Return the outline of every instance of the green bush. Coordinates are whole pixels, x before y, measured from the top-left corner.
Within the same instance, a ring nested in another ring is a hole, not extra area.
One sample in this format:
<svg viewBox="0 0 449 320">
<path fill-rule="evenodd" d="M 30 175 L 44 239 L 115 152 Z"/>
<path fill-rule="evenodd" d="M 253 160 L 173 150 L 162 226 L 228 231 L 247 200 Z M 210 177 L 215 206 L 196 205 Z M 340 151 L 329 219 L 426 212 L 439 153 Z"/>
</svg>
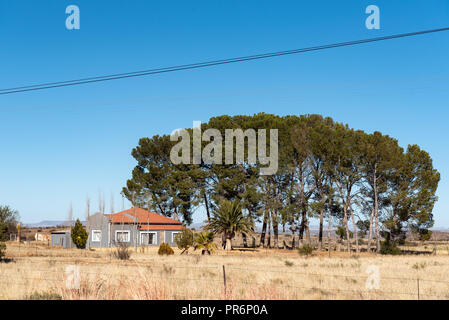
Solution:
<svg viewBox="0 0 449 320">
<path fill-rule="evenodd" d="M 73 242 L 76 246 L 78 248 L 85 248 L 86 242 L 87 242 L 88 234 L 79 219 L 77 219 L 74 227 L 71 228 L 71 237 Z"/>
<path fill-rule="evenodd" d="M 301 256 L 308 256 L 312 254 L 314 249 L 312 245 L 308 244 L 306 244 L 298 248 L 298 251 Z"/>
<path fill-rule="evenodd" d="M 397 247 L 396 243 L 389 241 L 382 241 L 381 244 L 380 253 L 384 255 L 400 255 L 401 253 L 401 249 Z"/>
<path fill-rule="evenodd" d="M 346 239 L 346 229 L 342 226 L 338 226 L 336 231 L 336 235 L 340 237 L 342 239 Z M 354 236 L 352 231 L 349 231 L 349 236 L 352 240 L 353 236 Z"/>
<path fill-rule="evenodd" d="M 187 253 L 189 248 L 194 245 L 194 237 L 193 232 L 189 229 L 186 228 L 175 236 L 175 242 L 180 250 L 182 250 L 181 254 L 186 253 Z"/>
<path fill-rule="evenodd" d="M 158 250 L 158 254 L 161 255 L 173 255 L 174 253 L 173 249 L 171 247 L 168 243 L 162 243 L 159 248 Z"/>
</svg>

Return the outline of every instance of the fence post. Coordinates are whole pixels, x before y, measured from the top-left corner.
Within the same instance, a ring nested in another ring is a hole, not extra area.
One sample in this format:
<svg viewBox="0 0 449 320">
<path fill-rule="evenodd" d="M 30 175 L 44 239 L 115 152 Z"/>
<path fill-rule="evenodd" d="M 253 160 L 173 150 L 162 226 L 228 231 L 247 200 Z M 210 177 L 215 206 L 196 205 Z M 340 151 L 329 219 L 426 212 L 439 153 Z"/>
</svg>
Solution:
<svg viewBox="0 0 449 320">
<path fill-rule="evenodd" d="M 223 272 L 224 288 L 224 292 L 226 296 L 226 276 L 225 265 L 223 265 Z"/>
<path fill-rule="evenodd" d="M 420 300 L 420 291 L 419 278 L 417 278 L 417 288 L 418 300 Z"/>
</svg>

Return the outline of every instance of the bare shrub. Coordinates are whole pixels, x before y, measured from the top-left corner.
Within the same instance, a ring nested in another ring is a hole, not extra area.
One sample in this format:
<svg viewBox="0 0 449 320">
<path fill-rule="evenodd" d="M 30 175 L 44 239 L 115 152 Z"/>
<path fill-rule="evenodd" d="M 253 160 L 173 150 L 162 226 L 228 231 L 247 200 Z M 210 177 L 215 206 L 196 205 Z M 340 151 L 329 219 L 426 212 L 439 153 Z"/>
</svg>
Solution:
<svg viewBox="0 0 449 320">
<path fill-rule="evenodd" d="M 127 243 L 123 242 L 119 242 L 117 243 L 116 244 L 116 250 L 112 253 L 114 257 L 120 260 L 129 260 L 131 256 L 131 252 Z"/>
<path fill-rule="evenodd" d="M 294 263 L 288 260 L 286 260 L 285 263 L 286 266 L 290 267 L 294 265 Z"/>
<path fill-rule="evenodd" d="M 26 297 L 26 300 L 62 300 L 62 296 L 58 294 L 51 291 L 43 292 L 37 292 L 37 291 Z"/>
</svg>

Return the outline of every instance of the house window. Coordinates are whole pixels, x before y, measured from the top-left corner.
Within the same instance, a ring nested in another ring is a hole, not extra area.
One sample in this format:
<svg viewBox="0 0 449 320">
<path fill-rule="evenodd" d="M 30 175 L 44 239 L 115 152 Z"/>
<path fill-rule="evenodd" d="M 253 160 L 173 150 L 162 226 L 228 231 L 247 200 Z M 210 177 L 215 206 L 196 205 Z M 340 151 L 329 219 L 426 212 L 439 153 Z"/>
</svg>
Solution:
<svg viewBox="0 0 449 320">
<path fill-rule="evenodd" d="M 130 242 L 130 231 L 116 231 L 115 240 L 117 242 Z"/>
<path fill-rule="evenodd" d="M 157 245 L 157 232 L 141 232 L 141 244 L 144 245 Z"/>
<path fill-rule="evenodd" d="M 172 243 L 175 243 L 176 235 L 177 235 L 181 232 L 172 232 Z"/>
<path fill-rule="evenodd" d="M 92 230 L 92 242 L 101 242 L 101 230 Z"/>
</svg>

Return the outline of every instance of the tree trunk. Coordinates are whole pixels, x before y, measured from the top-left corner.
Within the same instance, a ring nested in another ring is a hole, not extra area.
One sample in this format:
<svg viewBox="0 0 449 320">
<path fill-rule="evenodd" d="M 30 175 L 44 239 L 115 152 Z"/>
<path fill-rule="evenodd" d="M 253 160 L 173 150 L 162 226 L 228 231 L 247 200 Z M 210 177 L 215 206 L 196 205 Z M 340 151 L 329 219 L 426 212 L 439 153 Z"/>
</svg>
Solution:
<svg viewBox="0 0 449 320">
<path fill-rule="evenodd" d="M 350 236 L 348 224 L 348 215 L 347 208 L 348 210 L 347 203 L 347 199 L 344 195 L 343 189 L 341 185 L 339 185 L 339 188 L 340 196 L 343 202 L 343 206 L 344 216 L 343 222 L 345 230 L 347 243 L 347 251 L 349 252 L 351 251 Z"/>
<path fill-rule="evenodd" d="M 226 238 L 226 243 L 225 250 L 228 251 L 232 250 L 232 245 L 231 240 L 230 238 Z"/>
<path fill-rule="evenodd" d="M 293 221 L 291 225 L 292 239 L 292 243 L 291 245 L 292 249 L 295 249 L 296 245 L 295 240 L 295 232 L 296 230 L 294 222 Z"/>
<path fill-rule="evenodd" d="M 328 248 L 329 254 L 330 256 L 331 244 L 331 230 L 330 232 L 331 226 L 331 216 L 332 218 L 331 212 L 327 213 L 329 214 L 328 225 Z"/>
<path fill-rule="evenodd" d="M 371 252 L 371 245 L 373 234 L 373 229 L 374 211 L 374 207 L 371 211 L 370 217 L 369 234 L 368 242 L 367 247 L 367 252 Z"/>
<path fill-rule="evenodd" d="M 267 217 L 267 213 L 265 210 L 264 216 L 262 229 L 261 233 L 260 242 L 260 246 L 265 247 L 265 240 L 267 225 L 268 215 Z"/>
<path fill-rule="evenodd" d="M 377 247 L 377 252 L 380 252 L 380 234 L 379 230 L 378 213 L 378 198 L 377 183 L 377 179 L 376 175 L 377 173 L 375 169 L 374 184 L 374 215 L 376 218 L 376 229 Z"/>
<path fill-rule="evenodd" d="M 368 252 L 372 251 L 371 250 L 371 245 L 373 233 L 373 220 L 375 216 L 377 219 L 378 209 L 378 200 L 377 179 L 377 165 L 376 163 L 374 167 L 373 180 L 373 184 L 374 200 L 373 207 L 370 218 L 370 228 L 369 233 L 368 248 Z M 377 227 L 376 229 L 376 235 L 377 233 Z M 379 249 L 378 245 L 376 249 Z"/>
<path fill-rule="evenodd" d="M 226 237 L 224 233 L 222 236 L 222 248 L 225 249 L 226 247 Z"/>
<path fill-rule="evenodd" d="M 304 233 L 305 227 L 305 225 L 306 215 L 302 209 L 301 211 L 301 223 L 299 229 L 299 240 L 303 240 Z"/>
<path fill-rule="evenodd" d="M 206 192 L 204 192 L 204 198 L 206 210 L 207 218 L 209 222 L 210 220 L 210 213 L 207 197 Z"/>
<path fill-rule="evenodd" d="M 243 243 L 244 248 L 247 248 L 248 246 L 247 241 L 247 237 L 245 233 L 242 233 L 242 237 Z"/>
<path fill-rule="evenodd" d="M 376 250 L 379 254 L 380 250 L 380 237 L 379 224 L 378 213 L 379 212 L 375 213 L 376 230 Z"/>
<path fill-rule="evenodd" d="M 324 211 L 324 207 L 322 207 L 320 213 L 320 217 L 319 234 L 319 239 L 318 250 L 321 251 L 322 249 L 323 231 L 323 227 Z"/>
<path fill-rule="evenodd" d="M 349 252 L 351 251 L 350 236 L 348 224 L 348 218 L 346 202 L 343 206 L 344 212 L 344 218 L 343 223 L 345 228 L 347 244 L 347 251 Z"/>
<path fill-rule="evenodd" d="M 353 231 L 355 239 L 356 245 L 356 251 L 358 254 L 359 250 L 359 245 L 358 238 L 357 227 L 355 222 L 355 218 L 353 213 L 352 206 L 350 203 L 351 199 L 348 199 L 349 207 L 350 212 L 353 226 Z"/>
<path fill-rule="evenodd" d="M 307 244 L 311 244 L 311 240 L 310 233 L 309 223 L 307 215 L 307 207 L 304 203 L 303 205 L 303 209 L 304 225 L 304 229 L 306 236 L 306 240 Z"/>
<path fill-rule="evenodd" d="M 268 224 L 268 232 L 267 247 L 270 248 L 271 246 L 271 216 L 269 211 Z"/>
<path fill-rule="evenodd" d="M 274 248 L 278 249 L 279 247 L 278 242 L 279 236 L 278 238 L 279 233 L 278 229 L 277 212 L 273 218 L 273 225 L 274 243 Z"/>
</svg>

